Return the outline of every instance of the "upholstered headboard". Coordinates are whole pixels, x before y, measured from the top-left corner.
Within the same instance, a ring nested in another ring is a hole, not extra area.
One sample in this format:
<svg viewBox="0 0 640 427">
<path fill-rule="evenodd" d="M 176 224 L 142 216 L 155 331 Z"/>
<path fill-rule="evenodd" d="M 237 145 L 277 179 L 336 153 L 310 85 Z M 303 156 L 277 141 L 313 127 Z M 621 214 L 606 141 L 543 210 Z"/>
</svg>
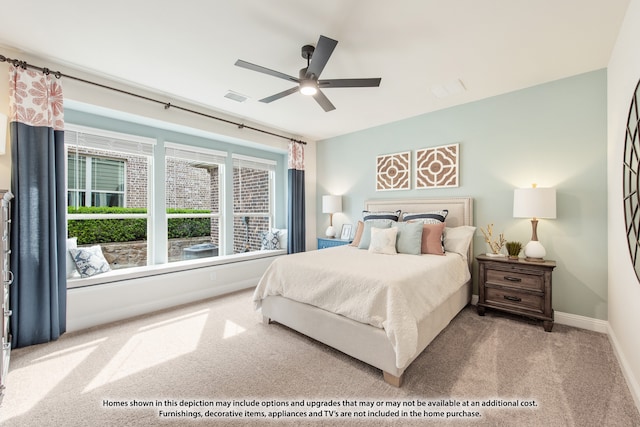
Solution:
<svg viewBox="0 0 640 427">
<path fill-rule="evenodd" d="M 416 213 L 447 209 L 449 212 L 446 218 L 447 227 L 456 227 L 464 225 L 468 225 L 473 226 L 473 199 L 468 197 L 457 197 L 455 198 L 422 198 L 400 199 L 373 199 L 365 201 L 364 209 L 371 211 L 393 211 L 400 210 L 404 213 L 408 212 L 412 212 Z M 473 259 L 473 241 L 469 248 L 468 260 L 470 267 Z"/>
</svg>

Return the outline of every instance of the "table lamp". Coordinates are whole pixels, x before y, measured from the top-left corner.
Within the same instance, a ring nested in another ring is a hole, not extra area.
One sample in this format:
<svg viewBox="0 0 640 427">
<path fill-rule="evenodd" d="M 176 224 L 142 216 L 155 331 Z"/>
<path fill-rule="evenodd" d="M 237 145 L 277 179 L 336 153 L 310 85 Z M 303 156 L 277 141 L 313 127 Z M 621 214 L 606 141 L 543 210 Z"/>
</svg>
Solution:
<svg viewBox="0 0 640 427">
<path fill-rule="evenodd" d="M 532 226 L 532 234 L 531 241 L 524 247 L 524 253 L 527 261 L 542 262 L 546 253 L 545 249 L 538 240 L 537 231 L 538 218 L 543 218 L 556 219 L 556 192 L 554 188 L 540 188 L 533 184 L 532 188 L 515 189 L 514 194 L 513 214 L 514 218 L 532 218 L 531 222 Z"/>
<path fill-rule="evenodd" d="M 329 213 L 330 217 L 330 224 L 325 233 L 328 238 L 334 238 L 336 234 L 336 230 L 332 225 L 332 218 L 333 214 L 342 211 L 342 200 L 341 196 L 331 195 L 325 195 L 322 199 L 322 213 Z"/>
</svg>

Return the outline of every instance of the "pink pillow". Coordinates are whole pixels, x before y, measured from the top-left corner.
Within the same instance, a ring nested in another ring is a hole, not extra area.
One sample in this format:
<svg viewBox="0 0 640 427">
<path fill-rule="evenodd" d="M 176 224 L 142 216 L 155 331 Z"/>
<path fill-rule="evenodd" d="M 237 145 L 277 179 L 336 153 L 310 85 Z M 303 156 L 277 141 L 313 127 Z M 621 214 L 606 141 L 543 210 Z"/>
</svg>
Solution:
<svg viewBox="0 0 640 427">
<path fill-rule="evenodd" d="M 350 246 L 353 246 L 358 247 L 359 244 L 361 239 L 364 227 L 364 223 L 362 221 L 358 221 L 358 222 L 355 235 L 353 240 L 350 244 Z"/>
<path fill-rule="evenodd" d="M 444 252 L 442 242 L 442 237 L 443 231 L 446 225 L 445 223 L 439 223 L 437 224 L 424 224 L 423 229 L 421 249 L 421 253 L 425 254 L 444 255 Z"/>
</svg>

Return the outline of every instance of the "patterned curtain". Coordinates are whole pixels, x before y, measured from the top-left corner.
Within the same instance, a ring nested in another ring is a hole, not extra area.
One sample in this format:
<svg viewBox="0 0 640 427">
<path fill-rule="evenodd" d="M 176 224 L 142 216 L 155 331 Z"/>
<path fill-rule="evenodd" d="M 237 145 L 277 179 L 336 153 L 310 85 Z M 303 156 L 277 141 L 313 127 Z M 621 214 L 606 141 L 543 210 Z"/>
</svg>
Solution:
<svg viewBox="0 0 640 427">
<path fill-rule="evenodd" d="M 10 295 L 12 347 L 21 347 L 56 340 L 66 329 L 66 212 L 63 104 L 62 87 L 60 81 L 49 74 L 11 66 L 9 71 L 10 121 L 10 133 L 12 152 L 12 191 L 15 196 L 12 208 L 11 243 L 10 263 L 14 278 Z"/>
<path fill-rule="evenodd" d="M 306 247 L 305 207 L 304 152 L 304 145 L 290 140 L 288 148 L 288 253 L 304 252 Z"/>
</svg>

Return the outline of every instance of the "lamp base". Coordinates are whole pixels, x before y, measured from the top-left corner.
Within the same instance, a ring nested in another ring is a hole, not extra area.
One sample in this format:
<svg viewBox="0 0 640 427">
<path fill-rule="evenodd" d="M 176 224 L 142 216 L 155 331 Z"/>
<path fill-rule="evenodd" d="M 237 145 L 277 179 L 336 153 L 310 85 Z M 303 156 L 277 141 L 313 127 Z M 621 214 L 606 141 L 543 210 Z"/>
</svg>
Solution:
<svg viewBox="0 0 640 427">
<path fill-rule="evenodd" d="M 546 255 L 546 251 L 539 241 L 535 240 L 531 240 L 525 247 L 524 250 L 525 260 L 531 262 L 544 262 L 544 256 Z"/>
<path fill-rule="evenodd" d="M 331 238 L 335 238 L 336 234 L 336 231 L 334 227 L 333 226 L 329 226 L 326 230 L 325 233 L 326 237 Z"/>
</svg>

